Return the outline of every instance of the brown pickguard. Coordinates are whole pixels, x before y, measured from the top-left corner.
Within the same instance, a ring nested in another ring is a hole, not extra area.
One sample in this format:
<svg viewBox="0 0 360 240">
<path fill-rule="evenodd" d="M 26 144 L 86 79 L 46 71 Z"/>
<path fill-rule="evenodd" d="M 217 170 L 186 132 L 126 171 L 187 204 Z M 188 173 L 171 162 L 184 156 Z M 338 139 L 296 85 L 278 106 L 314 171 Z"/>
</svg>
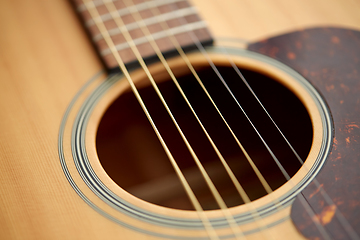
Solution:
<svg viewBox="0 0 360 240">
<path fill-rule="evenodd" d="M 335 213 L 335 209 L 345 217 L 355 231 L 360 234 L 360 149 L 360 121 L 359 117 L 360 107 L 360 32 L 336 28 L 315 28 L 296 32 L 264 40 L 250 45 L 248 49 L 264 54 L 281 61 L 295 69 L 311 82 L 324 97 L 332 113 L 334 128 L 334 136 L 332 150 L 324 167 L 316 178 L 324 190 L 337 206 L 327 204 L 315 183 L 310 184 L 302 193 L 320 220 L 321 224 L 325 226 L 326 231 L 335 239 L 351 239 L 341 225 Z M 293 204 L 291 216 L 293 221 L 301 233 L 312 240 L 322 238 L 300 201 L 297 199 Z"/>
</svg>

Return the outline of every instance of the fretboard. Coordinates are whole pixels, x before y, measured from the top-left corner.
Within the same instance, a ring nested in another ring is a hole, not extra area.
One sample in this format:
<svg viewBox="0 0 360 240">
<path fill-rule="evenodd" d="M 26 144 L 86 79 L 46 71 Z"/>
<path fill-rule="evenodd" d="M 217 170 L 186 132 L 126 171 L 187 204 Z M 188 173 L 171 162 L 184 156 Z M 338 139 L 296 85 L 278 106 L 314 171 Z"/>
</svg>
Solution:
<svg viewBox="0 0 360 240">
<path fill-rule="evenodd" d="M 94 0 L 91 5 L 82 0 L 73 0 L 86 26 L 99 53 L 108 69 L 113 69 L 118 67 L 118 63 L 114 56 L 114 50 L 113 53 L 105 40 L 104 33 L 100 32 L 96 24 L 96 20 L 103 22 L 116 48 L 123 62 L 128 65 L 138 61 L 133 51 L 130 47 L 124 36 L 124 32 L 128 31 L 142 58 L 148 60 L 152 58 L 156 58 L 156 53 L 149 42 L 149 38 L 144 34 L 143 29 L 146 27 L 164 56 L 177 52 L 174 42 L 179 44 L 185 50 L 193 48 L 196 42 L 204 44 L 208 44 L 212 43 L 212 39 L 204 21 L 201 20 L 197 13 L 196 9 L 185 0 L 135 0 L 125 1 L 121 0 L 117 1 L 114 0 L 114 4 L 124 26 L 119 26 L 119 21 L 115 21 L 105 4 L 112 0 Z M 93 18 L 90 13 L 89 8 L 95 6 L 100 16 Z M 136 20 L 135 14 L 141 17 L 141 26 Z"/>
</svg>

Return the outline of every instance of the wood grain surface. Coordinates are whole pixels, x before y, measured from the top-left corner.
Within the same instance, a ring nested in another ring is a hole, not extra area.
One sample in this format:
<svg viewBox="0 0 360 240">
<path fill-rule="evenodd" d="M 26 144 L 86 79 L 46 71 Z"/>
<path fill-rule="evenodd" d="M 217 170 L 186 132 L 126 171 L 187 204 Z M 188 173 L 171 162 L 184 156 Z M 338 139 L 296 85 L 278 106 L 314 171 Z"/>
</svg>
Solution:
<svg viewBox="0 0 360 240">
<path fill-rule="evenodd" d="M 87 205 L 78 196 L 68 182 L 60 165 L 57 145 L 59 128 L 65 110 L 75 95 L 84 84 L 104 68 L 69 2 L 61 0 L 41 0 L 35 1 L 16 0 L 12 1 L 0 1 L 0 166 L 1 170 L 0 181 L 0 239 L 153 239 L 153 237 L 122 227 L 101 216 Z M 202 17 L 207 21 L 212 32 L 217 37 L 238 38 L 254 41 L 290 31 L 316 26 L 336 26 L 360 29 L 360 2 L 356 1 L 319 0 L 295 1 L 225 1 L 214 1 L 198 0 L 193 2 L 198 8 Z"/>
</svg>

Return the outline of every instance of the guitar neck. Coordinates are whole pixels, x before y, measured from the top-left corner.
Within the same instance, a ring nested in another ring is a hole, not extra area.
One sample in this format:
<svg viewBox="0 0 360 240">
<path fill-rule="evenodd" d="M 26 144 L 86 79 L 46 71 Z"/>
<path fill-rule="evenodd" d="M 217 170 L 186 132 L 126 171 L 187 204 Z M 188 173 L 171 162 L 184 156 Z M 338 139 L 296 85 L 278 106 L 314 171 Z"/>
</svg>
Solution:
<svg viewBox="0 0 360 240">
<path fill-rule="evenodd" d="M 157 1 L 134 3 L 132 1 L 127 5 L 126 1 L 117 1 L 113 3 L 98 1 L 89 2 L 78 0 L 73 0 L 99 53 L 108 69 L 112 69 L 117 67 L 118 63 L 114 55 L 118 53 L 122 61 L 128 65 L 137 61 L 137 57 L 131 49 L 131 44 L 136 46 L 141 57 L 146 60 L 149 60 L 156 55 L 155 51 L 149 42 L 154 40 L 162 53 L 167 56 L 175 52 L 176 48 L 174 41 L 180 45 L 184 50 L 191 49 L 199 40 L 203 45 L 212 43 L 212 38 L 206 26 L 206 24 L 198 15 L 196 9 L 184 0 Z M 103 26 L 104 30 L 99 30 L 99 25 Z M 142 27 L 146 27 L 146 32 L 143 31 Z M 112 43 L 107 42 L 107 38 Z"/>
</svg>

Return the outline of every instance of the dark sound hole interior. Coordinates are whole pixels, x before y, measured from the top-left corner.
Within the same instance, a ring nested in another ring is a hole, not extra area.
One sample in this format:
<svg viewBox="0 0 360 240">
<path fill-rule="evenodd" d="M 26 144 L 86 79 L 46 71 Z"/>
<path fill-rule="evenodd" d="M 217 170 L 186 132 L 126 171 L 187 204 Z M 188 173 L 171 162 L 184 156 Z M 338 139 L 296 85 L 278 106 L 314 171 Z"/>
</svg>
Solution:
<svg viewBox="0 0 360 240">
<path fill-rule="evenodd" d="M 99 125 L 96 141 L 97 152 L 102 165 L 109 176 L 121 187 L 130 193 L 146 201 L 171 208 L 193 210 L 193 207 L 157 137 L 133 93 L 129 91 L 117 98 L 106 111 Z M 313 132 L 310 118 L 305 108 L 295 95 L 282 85 L 266 76 L 249 70 L 241 69 L 243 74 L 269 113 L 302 159 L 306 159 L 311 147 Z M 267 194 L 235 140 L 199 84 L 192 75 L 178 76 L 180 84 L 206 129 L 250 198 L 253 201 Z M 205 67 L 197 71 L 213 99 L 228 123 L 273 190 L 284 184 L 286 180 L 264 145 L 242 112 L 211 68 Z M 215 152 L 195 118 L 173 82 L 169 80 L 159 83 L 160 90 L 189 142 L 225 201 L 228 207 L 240 205 L 243 201 L 237 192 Z M 158 97 L 151 86 L 140 89 L 139 91 L 158 129 L 202 206 L 206 210 L 219 208 L 181 137 Z M 219 66 L 219 70 L 251 121 L 290 176 L 294 175 L 301 165 L 259 104 L 232 68 Z"/>
</svg>

